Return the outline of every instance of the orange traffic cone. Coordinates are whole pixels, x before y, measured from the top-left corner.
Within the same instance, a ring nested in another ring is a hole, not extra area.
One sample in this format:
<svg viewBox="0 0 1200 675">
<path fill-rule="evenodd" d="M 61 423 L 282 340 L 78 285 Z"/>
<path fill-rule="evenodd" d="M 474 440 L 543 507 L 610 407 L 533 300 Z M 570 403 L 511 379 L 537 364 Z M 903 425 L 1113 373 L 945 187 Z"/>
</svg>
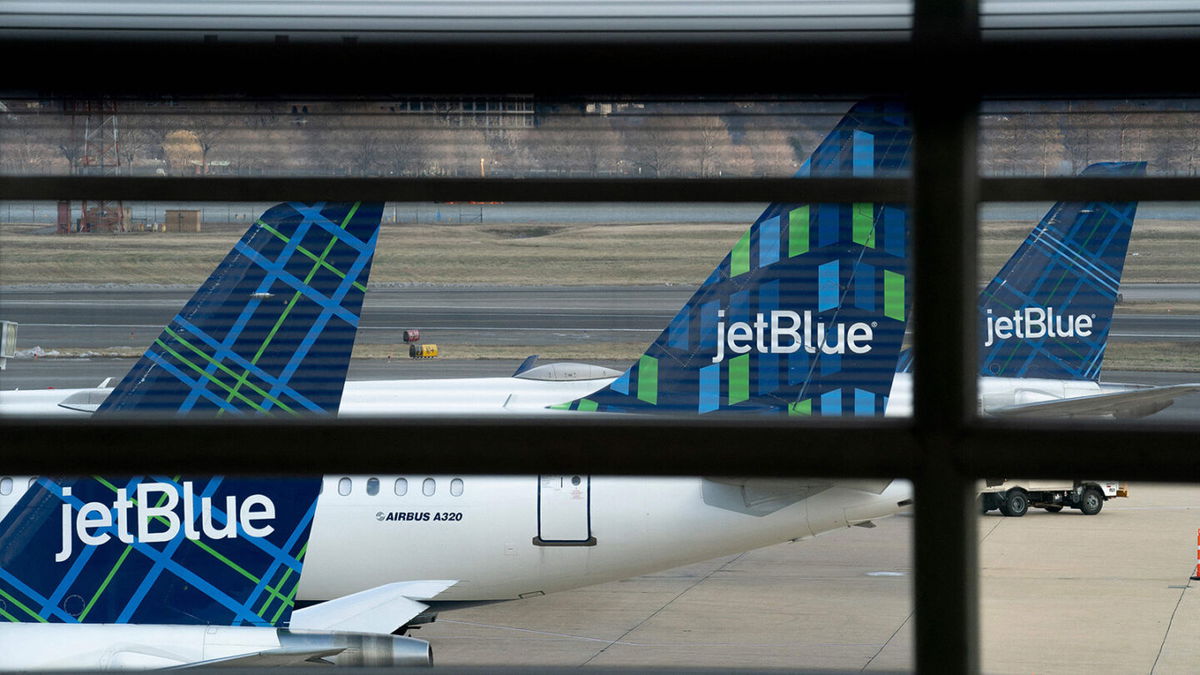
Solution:
<svg viewBox="0 0 1200 675">
<path fill-rule="evenodd" d="M 1193 574 L 1190 578 L 1193 580 L 1200 581 L 1200 530 L 1198 530 L 1197 539 L 1197 562 L 1196 567 Z"/>
</svg>

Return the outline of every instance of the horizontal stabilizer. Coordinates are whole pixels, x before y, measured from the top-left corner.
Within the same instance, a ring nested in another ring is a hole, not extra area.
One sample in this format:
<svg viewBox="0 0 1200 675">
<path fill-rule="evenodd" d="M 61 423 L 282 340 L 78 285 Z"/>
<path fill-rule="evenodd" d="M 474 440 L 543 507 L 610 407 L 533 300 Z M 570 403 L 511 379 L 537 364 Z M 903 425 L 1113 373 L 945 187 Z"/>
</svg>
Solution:
<svg viewBox="0 0 1200 675">
<path fill-rule="evenodd" d="M 81 390 L 68 396 L 58 403 L 59 407 L 81 412 L 94 413 L 113 391 L 111 387 L 106 388 L 102 385 L 109 381 L 105 380 L 100 388 Z"/>
<path fill-rule="evenodd" d="M 418 601 L 432 599 L 458 582 L 453 580 L 424 580 L 391 583 L 294 611 L 289 628 L 294 629 L 389 634 L 402 627 L 429 607 Z"/>
<path fill-rule="evenodd" d="M 991 415 L 1001 417 L 1098 416 L 1111 415 L 1124 418 L 1144 417 L 1170 406 L 1177 397 L 1200 391 L 1200 382 L 1129 390 L 1072 398 L 1035 402 L 1004 407 L 988 411 Z"/>
</svg>

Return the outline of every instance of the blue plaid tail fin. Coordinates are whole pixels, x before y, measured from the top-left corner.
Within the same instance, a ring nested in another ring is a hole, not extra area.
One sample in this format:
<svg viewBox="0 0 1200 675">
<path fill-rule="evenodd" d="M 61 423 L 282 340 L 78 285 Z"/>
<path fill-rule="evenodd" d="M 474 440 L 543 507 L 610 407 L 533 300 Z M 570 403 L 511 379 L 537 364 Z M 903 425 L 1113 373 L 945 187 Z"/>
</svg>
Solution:
<svg viewBox="0 0 1200 675">
<path fill-rule="evenodd" d="M 382 203 L 350 203 L 280 204 L 268 210 L 247 232 L 100 407 L 97 414 L 116 413 L 188 415 L 259 414 L 337 414 L 382 217 Z"/>
<path fill-rule="evenodd" d="M 0 623 L 176 624 L 181 625 L 286 626 L 293 610 L 321 485 L 321 478 L 241 478 L 214 476 L 109 476 L 38 478 L 0 522 Z"/>
<path fill-rule="evenodd" d="M 1099 377 L 1138 202 L 1058 202 L 1041 220 L 1014 255 L 979 296 L 980 372 L 981 376 L 1092 380 Z M 1114 162 L 1093 164 L 1081 174 L 1091 176 L 1132 176 L 1145 174 L 1146 162 Z"/>
</svg>

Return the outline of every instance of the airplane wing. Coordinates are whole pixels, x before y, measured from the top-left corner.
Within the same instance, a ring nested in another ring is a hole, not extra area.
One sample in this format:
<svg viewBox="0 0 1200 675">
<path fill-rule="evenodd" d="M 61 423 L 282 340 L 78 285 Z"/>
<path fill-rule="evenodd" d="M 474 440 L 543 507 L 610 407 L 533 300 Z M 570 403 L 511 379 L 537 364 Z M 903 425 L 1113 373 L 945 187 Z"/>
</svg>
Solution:
<svg viewBox="0 0 1200 675">
<path fill-rule="evenodd" d="M 1168 407 L 1180 396 L 1200 391 L 1200 383 L 1183 384 L 1132 389 L 1080 397 L 1045 401 L 1010 406 L 989 410 L 988 414 L 999 417 L 1096 416 L 1107 415 L 1129 418 L 1143 417 Z"/>
<path fill-rule="evenodd" d="M 795 479 L 780 479 L 737 477 L 706 477 L 704 488 L 704 496 L 707 503 L 759 516 L 767 515 L 833 487 L 840 487 L 880 494 L 893 482 L 889 479 L 871 480 Z"/>
<path fill-rule="evenodd" d="M 324 658 L 338 655 L 348 647 L 318 648 L 284 648 L 266 650 L 201 661 L 168 668 L 165 670 L 177 670 L 210 667 L 285 667 L 309 665 L 335 665 Z"/>
<path fill-rule="evenodd" d="M 432 599 L 457 582 L 456 580 L 422 580 L 391 583 L 293 611 L 289 628 L 300 629 L 362 633 L 389 634 L 403 626 L 427 609 L 428 605 L 418 601 Z"/>
</svg>

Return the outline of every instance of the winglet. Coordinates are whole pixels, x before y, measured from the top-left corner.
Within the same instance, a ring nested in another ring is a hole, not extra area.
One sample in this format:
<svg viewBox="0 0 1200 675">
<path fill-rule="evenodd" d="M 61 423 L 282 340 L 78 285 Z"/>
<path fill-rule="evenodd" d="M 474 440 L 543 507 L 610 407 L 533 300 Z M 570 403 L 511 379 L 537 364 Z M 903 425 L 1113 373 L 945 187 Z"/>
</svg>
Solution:
<svg viewBox="0 0 1200 675">
<path fill-rule="evenodd" d="M 512 377 L 516 377 L 527 371 L 533 367 L 539 356 L 540 355 L 534 354 L 526 358 L 518 367 L 513 374 Z"/>
</svg>

